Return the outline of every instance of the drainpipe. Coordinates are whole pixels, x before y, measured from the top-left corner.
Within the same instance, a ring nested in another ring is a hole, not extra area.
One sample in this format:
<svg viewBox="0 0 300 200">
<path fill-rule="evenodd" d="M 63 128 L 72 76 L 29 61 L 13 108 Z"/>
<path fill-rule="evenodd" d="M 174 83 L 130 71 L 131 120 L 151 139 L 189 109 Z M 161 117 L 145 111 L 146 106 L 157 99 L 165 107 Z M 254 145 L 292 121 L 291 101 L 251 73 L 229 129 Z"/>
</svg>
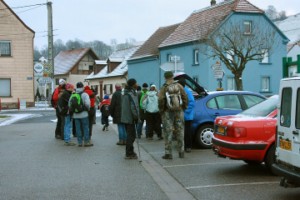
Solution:
<svg viewBox="0 0 300 200">
<path fill-rule="evenodd" d="M 216 4 L 216 0 L 211 0 L 211 6 L 217 5 Z"/>
</svg>

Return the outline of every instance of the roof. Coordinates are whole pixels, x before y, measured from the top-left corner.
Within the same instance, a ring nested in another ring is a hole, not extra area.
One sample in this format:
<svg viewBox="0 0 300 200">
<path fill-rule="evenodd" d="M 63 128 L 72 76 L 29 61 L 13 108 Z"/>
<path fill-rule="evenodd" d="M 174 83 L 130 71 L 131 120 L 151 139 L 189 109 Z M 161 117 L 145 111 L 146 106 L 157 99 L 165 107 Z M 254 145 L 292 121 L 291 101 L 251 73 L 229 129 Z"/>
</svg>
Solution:
<svg viewBox="0 0 300 200">
<path fill-rule="evenodd" d="M 4 5 L 5 6 L 6 6 L 9 11 L 21 22 L 24 26 L 25 27 L 30 31 L 33 33 L 35 33 L 31 28 L 24 23 L 12 9 L 6 4 L 4 0 L 1 0 L 0 3 L 1 1 Z"/>
<path fill-rule="evenodd" d="M 227 0 L 229 1 L 224 1 L 220 3 L 194 12 L 182 23 L 179 26 L 170 36 L 159 45 L 159 47 L 164 47 L 179 44 L 190 42 L 198 40 L 203 40 L 207 38 L 209 34 L 215 30 L 223 21 L 227 16 L 233 12 L 248 13 L 264 13 L 264 11 L 258 8 L 250 3 L 246 0 Z"/>
<path fill-rule="evenodd" d="M 286 19 L 285 20 L 279 21 L 274 22 L 279 29 L 290 39 L 290 44 L 293 44 L 299 42 L 300 36 L 300 13 L 290 16 Z"/>
<path fill-rule="evenodd" d="M 116 60 L 122 58 L 122 60 L 121 62 L 112 72 L 108 73 L 108 68 L 107 64 L 99 73 L 96 74 L 92 73 L 85 79 L 100 79 L 112 77 L 121 76 L 127 73 L 128 70 L 127 59 L 133 55 L 140 46 L 139 44 L 139 46 L 135 46 L 130 48 L 117 51 L 110 55 L 108 59 L 111 60 Z"/>
<path fill-rule="evenodd" d="M 75 49 L 66 51 L 62 51 L 55 57 L 54 62 L 54 75 L 66 74 L 71 71 L 72 68 L 79 63 L 84 56 L 88 53 L 91 53 L 92 56 L 95 60 L 98 59 L 97 55 L 90 49 L 92 48 L 81 48 L 79 49 Z"/>
<path fill-rule="evenodd" d="M 162 27 L 158 28 L 149 38 L 132 56 L 130 59 L 136 59 L 149 56 L 158 55 L 159 53 L 158 47 L 170 34 L 174 32 L 174 30 L 181 24 L 177 23 L 179 24 L 169 25 L 171 26 Z"/>
</svg>

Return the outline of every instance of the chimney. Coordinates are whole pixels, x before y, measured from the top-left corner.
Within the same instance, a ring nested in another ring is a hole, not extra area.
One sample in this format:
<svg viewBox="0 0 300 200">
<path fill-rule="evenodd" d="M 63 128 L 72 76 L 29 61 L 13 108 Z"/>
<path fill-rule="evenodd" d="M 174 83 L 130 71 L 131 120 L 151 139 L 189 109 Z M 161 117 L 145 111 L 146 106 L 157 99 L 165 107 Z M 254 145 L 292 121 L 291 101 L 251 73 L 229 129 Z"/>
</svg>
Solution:
<svg viewBox="0 0 300 200">
<path fill-rule="evenodd" d="M 211 6 L 217 5 L 216 4 L 216 0 L 211 0 Z"/>
</svg>

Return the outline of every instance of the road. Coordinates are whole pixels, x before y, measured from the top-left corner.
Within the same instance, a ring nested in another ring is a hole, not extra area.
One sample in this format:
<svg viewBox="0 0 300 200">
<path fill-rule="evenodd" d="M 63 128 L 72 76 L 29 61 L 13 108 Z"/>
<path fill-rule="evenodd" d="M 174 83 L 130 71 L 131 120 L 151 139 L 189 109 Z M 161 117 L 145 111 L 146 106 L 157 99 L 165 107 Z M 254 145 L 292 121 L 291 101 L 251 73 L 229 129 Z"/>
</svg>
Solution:
<svg viewBox="0 0 300 200">
<path fill-rule="evenodd" d="M 217 157 L 211 150 L 194 149 L 182 159 L 178 158 L 174 145 L 173 160 L 164 160 L 160 158 L 164 153 L 163 142 L 155 139 L 151 141 L 141 138 L 140 143 L 142 160 L 141 164 L 136 160 L 124 160 L 124 147 L 115 145 L 117 139 L 116 128 L 111 124 L 109 132 L 102 132 L 99 123 L 99 117 L 94 129 L 93 141 L 95 146 L 90 148 L 70 147 L 63 146 L 63 141 L 54 139 L 55 124 L 51 120 L 55 119 L 54 111 L 37 111 L 41 116 L 20 121 L 12 125 L 1 127 L 0 140 L 0 189 L 1 199 L 126 199 L 163 199 L 186 199 L 225 200 L 240 199 L 263 200 L 267 199 L 278 200 L 298 200 L 300 196 L 300 190 L 296 188 L 283 188 L 279 186 L 280 178 L 270 174 L 263 165 L 248 165 L 241 161 L 236 161 Z"/>
</svg>

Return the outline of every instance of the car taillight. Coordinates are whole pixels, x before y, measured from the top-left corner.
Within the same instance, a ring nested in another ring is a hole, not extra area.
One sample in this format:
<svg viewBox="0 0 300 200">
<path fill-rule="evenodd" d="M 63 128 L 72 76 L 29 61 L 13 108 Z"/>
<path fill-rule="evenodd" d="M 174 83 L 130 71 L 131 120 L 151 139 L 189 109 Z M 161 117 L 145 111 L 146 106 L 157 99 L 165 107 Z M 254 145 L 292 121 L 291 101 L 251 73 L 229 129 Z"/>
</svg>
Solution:
<svg viewBox="0 0 300 200">
<path fill-rule="evenodd" d="M 226 135 L 230 137 L 240 138 L 241 137 L 245 137 L 247 136 L 246 129 L 241 127 L 228 127 L 227 130 Z"/>
<path fill-rule="evenodd" d="M 246 137 L 247 136 L 246 129 L 244 128 L 239 127 L 235 127 L 234 130 L 234 137 L 238 138 L 242 137 Z"/>
</svg>

